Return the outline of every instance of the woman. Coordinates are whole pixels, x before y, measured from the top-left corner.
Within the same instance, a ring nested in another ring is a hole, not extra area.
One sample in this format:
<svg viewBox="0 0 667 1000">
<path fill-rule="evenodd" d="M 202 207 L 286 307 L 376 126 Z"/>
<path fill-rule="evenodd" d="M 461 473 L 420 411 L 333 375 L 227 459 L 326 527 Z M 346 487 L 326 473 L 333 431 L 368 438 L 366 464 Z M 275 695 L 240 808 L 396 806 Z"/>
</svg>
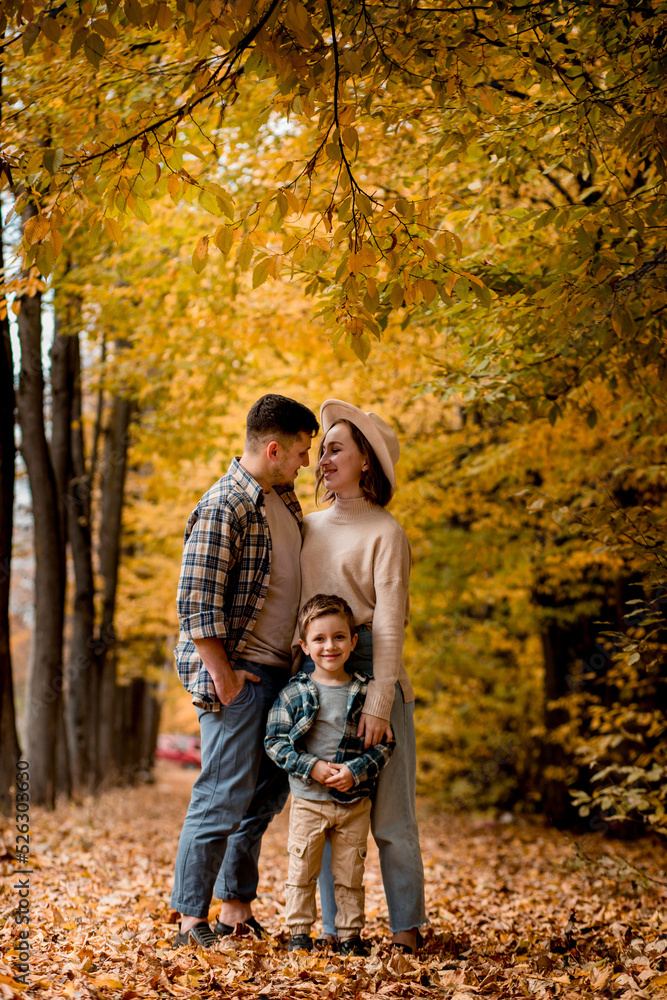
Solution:
<svg viewBox="0 0 667 1000">
<path fill-rule="evenodd" d="M 409 595 L 410 548 L 405 533 L 393 516 L 384 509 L 395 490 L 395 465 L 399 456 L 399 443 L 393 431 L 379 416 L 333 398 L 322 404 L 320 418 L 323 434 L 316 475 L 318 498 L 323 486 L 329 506 L 304 518 L 301 560 L 302 584 L 301 605 L 317 593 L 337 594 L 345 599 L 353 610 L 359 639 L 348 665 L 372 676 L 359 728 L 367 747 L 393 732 L 397 745 L 391 760 L 381 773 L 371 815 L 371 829 L 377 843 L 394 944 L 403 952 L 416 952 L 421 939 L 419 928 L 425 919 L 423 868 L 415 812 L 415 772 L 414 695 L 401 658 Z M 319 883 L 325 939 L 335 938 L 335 906 L 330 868 L 326 852 Z"/>
</svg>

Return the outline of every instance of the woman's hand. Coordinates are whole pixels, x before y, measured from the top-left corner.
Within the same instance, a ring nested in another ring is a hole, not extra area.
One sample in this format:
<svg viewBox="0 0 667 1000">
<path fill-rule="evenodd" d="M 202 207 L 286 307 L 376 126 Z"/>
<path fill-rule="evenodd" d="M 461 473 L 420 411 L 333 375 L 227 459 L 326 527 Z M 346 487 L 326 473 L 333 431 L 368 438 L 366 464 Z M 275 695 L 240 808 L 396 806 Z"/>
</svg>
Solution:
<svg viewBox="0 0 667 1000">
<path fill-rule="evenodd" d="M 329 787 L 335 788 L 340 791 L 347 791 L 354 785 L 354 779 L 352 774 L 348 767 L 344 764 L 332 764 L 328 765 L 335 771 L 324 783 Z"/>
<path fill-rule="evenodd" d="M 371 746 L 381 742 L 385 736 L 389 740 L 393 739 L 393 734 L 390 725 L 388 721 L 372 715 L 362 713 L 359 723 L 357 733 L 358 737 L 364 736 L 364 748 L 367 749 Z"/>
</svg>

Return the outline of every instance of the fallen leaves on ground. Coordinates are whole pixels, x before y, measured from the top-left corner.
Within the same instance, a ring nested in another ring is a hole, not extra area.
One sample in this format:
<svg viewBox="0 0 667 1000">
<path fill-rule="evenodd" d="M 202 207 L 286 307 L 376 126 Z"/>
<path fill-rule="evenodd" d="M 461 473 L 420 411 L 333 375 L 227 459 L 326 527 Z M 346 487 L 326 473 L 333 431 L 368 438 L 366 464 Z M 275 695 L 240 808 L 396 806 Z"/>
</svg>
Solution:
<svg viewBox="0 0 667 1000">
<path fill-rule="evenodd" d="M 0 997 L 93 1000 L 169 997 L 208 1000 L 283 1000 L 369 1000 L 373 998 L 444 997 L 454 1000 L 512 1000 L 519 997 L 618 1000 L 667 998 L 667 878 L 664 854 L 655 842 L 611 843 L 592 833 L 577 837 L 522 822 L 497 823 L 431 814 L 421 823 L 430 921 L 422 952 L 415 957 L 392 953 L 376 849 L 370 848 L 367 869 L 367 929 L 373 950 L 368 958 L 285 952 L 287 937 L 283 922 L 283 883 L 286 871 L 286 811 L 274 823 L 264 839 L 260 893 L 254 912 L 273 937 L 268 942 L 241 935 L 224 938 L 214 950 L 173 949 L 176 915 L 168 908 L 176 847 L 193 775 L 162 764 L 152 786 L 114 791 L 82 805 L 60 805 L 54 814 L 33 808 L 31 839 L 30 987 L 16 982 L 19 928 L 11 917 L 16 904 L 14 838 L 9 828 L 0 835 L 0 855 L 4 880 L 0 890 L 0 912 L 5 919 L 1 930 Z"/>
</svg>

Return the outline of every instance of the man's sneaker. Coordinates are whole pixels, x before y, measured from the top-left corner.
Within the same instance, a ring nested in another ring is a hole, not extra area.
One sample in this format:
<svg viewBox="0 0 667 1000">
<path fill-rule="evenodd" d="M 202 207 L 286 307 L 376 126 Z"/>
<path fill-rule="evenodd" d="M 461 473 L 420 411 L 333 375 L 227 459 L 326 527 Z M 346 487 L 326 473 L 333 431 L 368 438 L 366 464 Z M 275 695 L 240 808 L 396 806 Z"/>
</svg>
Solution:
<svg viewBox="0 0 667 1000">
<path fill-rule="evenodd" d="M 344 956 L 348 955 L 367 956 L 370 954 L 370 949 L 366 942 L 358 935 L 341 941 L 337 952 Z"/>
<path fill-rule="evenodd" d="M 216 937 L 230 936 L 234 933 L 237 927 L 242 928 L 249 928 L 253 936 L 260 940 L 268 939 L 270 935 L 268 933 L 256 919 L 253 915 L 246 920 L 240 922 L 234 926 L 226 924 L 217 919 L 213 929 L 213 932 Z"/>
<path fill-rule="evenodd" d="M 296 935 L 293 935 L 290 939 L 287 946 L 287 951 L 290 952 L 298 950 L 312 951 L 313 947 L 313 940 L 309 935 L 303 934 Z"/>
<path fill-rule="evenodd" d="M 191 944 L 205 948 L 209 948 L 218 943 L 218 939 L 207 922 L 199 922 L 185 932 L 181 932 L 179 922 L 179 929 L 174 941 L 174 947 L 180 947 L 184 945 Z"/>
</svg>

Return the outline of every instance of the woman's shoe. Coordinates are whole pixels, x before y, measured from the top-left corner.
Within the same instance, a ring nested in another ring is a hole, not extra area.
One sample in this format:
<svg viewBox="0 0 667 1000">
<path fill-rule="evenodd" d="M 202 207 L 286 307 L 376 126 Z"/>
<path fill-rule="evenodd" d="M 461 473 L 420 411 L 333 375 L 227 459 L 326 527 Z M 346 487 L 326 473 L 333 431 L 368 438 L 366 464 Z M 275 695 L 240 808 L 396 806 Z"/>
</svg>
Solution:
<svg viewBox="0 0 667 1000">
<path fill-rule="evenodd" d="M 314 939 L 314 946 L 315 950 L 322 951 L 329 949 L 336 953 L 339 949 L 340 942 L 337 935 L 323 933 Z"/>
<path fill-rule="evenodd" d="M 415 946 L 402 942 L 392 942 L 392 950 L 399 953 L 412 955 L 417 953 L 423 944 L 423 937 L 419 929 L 415 927 Z"/>
</svg>

